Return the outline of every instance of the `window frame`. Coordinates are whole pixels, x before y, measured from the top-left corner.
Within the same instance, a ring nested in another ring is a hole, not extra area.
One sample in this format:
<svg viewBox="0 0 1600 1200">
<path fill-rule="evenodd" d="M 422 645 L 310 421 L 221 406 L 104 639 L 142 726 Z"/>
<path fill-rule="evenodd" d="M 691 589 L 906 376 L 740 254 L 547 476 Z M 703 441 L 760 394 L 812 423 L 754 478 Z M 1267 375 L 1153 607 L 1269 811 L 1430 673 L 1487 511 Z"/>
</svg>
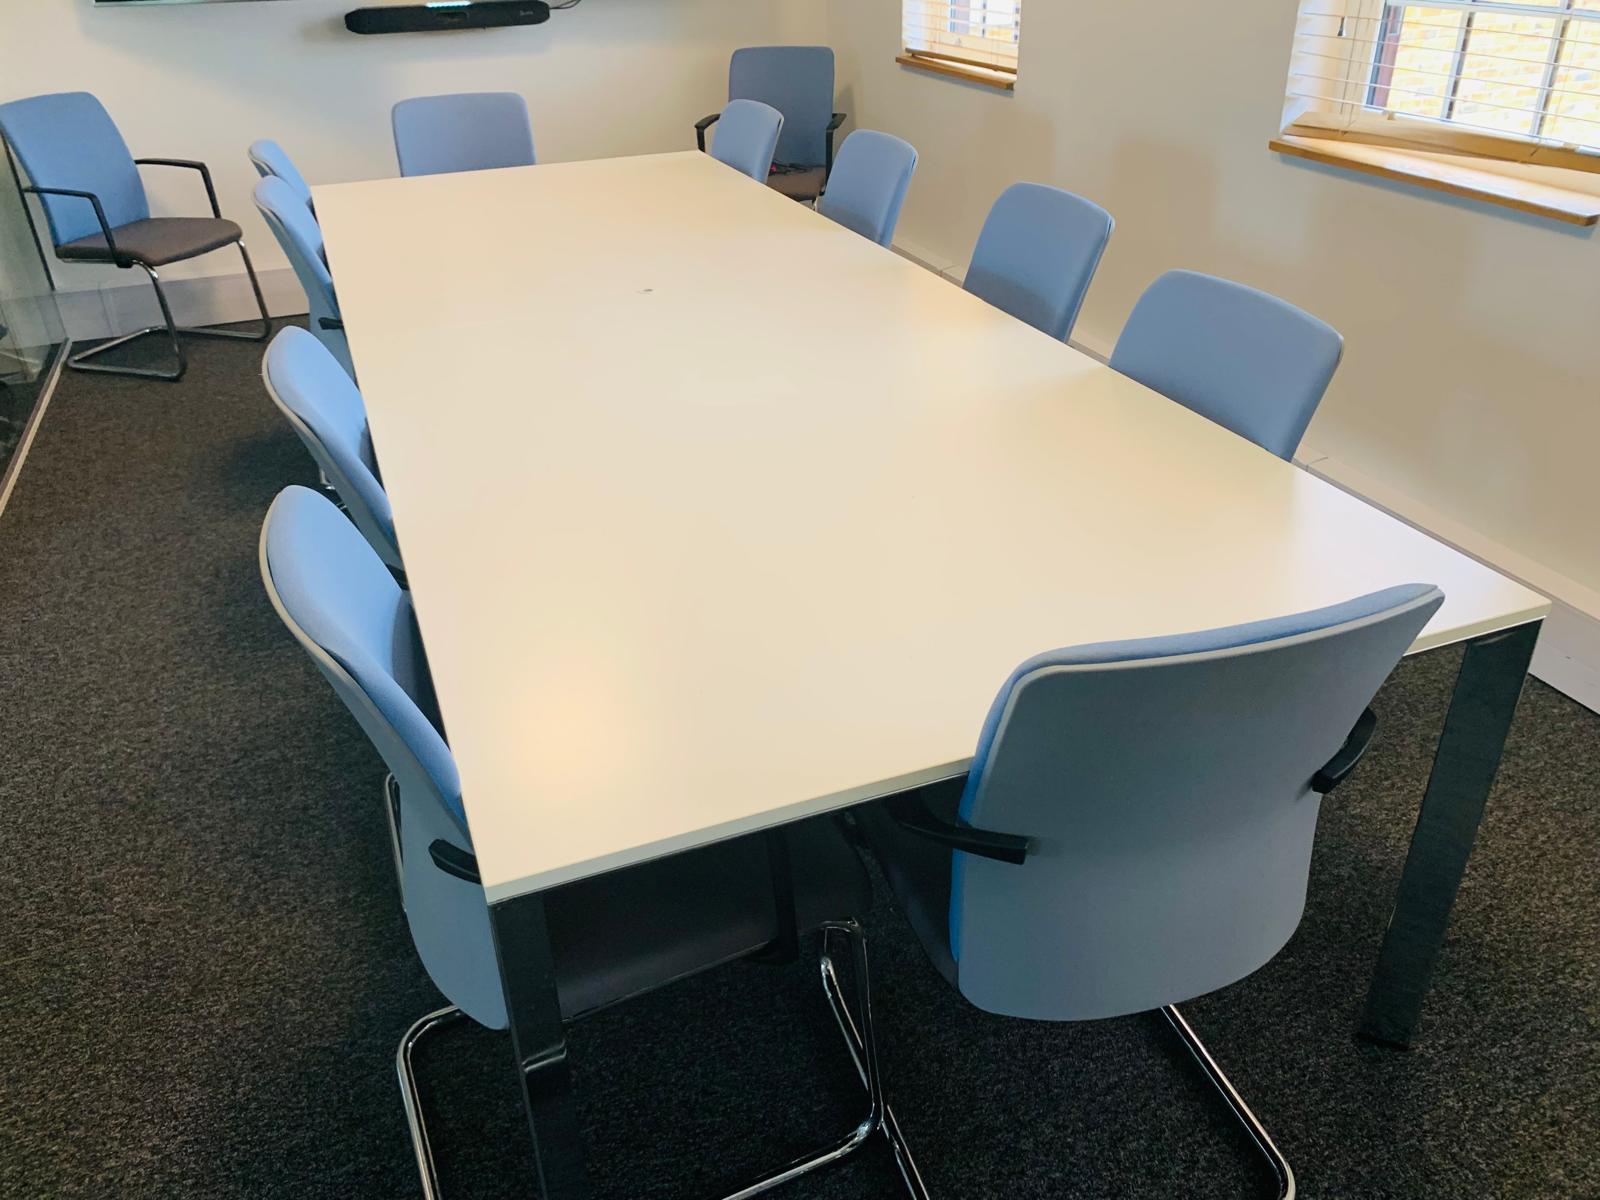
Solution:
<svg viewBox="0 0 1600 1200">
<path fill-rule="evenodd" d="M 1020 64 L 1022 0 L 901 0 L 901 51 L 895 61 L 901 65 L 1008 91 L 1014 90 Z M 948 37 L 909 38 L 905 33 L 913 18 L 924 19 L 929 6 L 944 12 L 931 14 L 946 28 Z M 986 33 L 971 33 L 972 24 L 988 30 L 995 15 L 1005 18 L 1014 30 L 1008 62 L 1003 51 L 982 43 L 1006 44 L 1006 40 Z M 997 55 L 1003 62 L 987 62 L 976 56 L 984 54 Z M 926 41 L 926 45 L 910 45 L 913 40 Z M 974 10 L 982 14 L 975 22 Z"/>
</svg>

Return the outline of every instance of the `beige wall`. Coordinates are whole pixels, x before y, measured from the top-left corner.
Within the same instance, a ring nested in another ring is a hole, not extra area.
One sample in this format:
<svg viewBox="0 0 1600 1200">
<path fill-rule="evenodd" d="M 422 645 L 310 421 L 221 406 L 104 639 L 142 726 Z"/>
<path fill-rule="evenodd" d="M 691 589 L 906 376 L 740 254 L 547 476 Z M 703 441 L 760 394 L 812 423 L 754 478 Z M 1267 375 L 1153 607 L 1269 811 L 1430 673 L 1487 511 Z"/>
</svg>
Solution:
<svg viewBox="0 0 1600 1200">
<path fill-rule="evenodd" d="M 839 52 L 845 104 L 858 123 L 902 134 L 922 155 L 900 230 L 902 240 L 964 263 L 988 206 L 1004 185 L 1021 178 L 1054 183 L 1091 197 L 1113 212 L 1118 226 L 1083 313 L 1077 336 L 1092 347 L 1109 346 L 1142 288 L 1164 269 L 1181 266 L 1221 274 L 1273 291 L 1332 322 L 1348 339 L 1344 364 L 1305 442 L 1588 587 L 1600 588 L 1600 471 L 1600 242 L 1563 226 L 1282 160 L 1265 150 L 1280 113 L 1295 7 L 1293 0 L 1240 0 L 1224 10 L 1177 1 L 1026 0 L 1020 80 L 1014 96 L 898 68 L 898 0 L 828 0 L 828 36 Z"/>
<path fill-rule="evenodd" d="M 539 27 L 495 31 L 359 37 L 344 31 L 341 15 L 350 8 L 394 0 L 281 0 L 100 11 L 88 0 L 0 0 L 0 45 L 5 46 L 0 101 L 47 91 L 83 89 L 96 92 L 118 120 L 135 154 L 199 158 L 208 161 L 217 177 L 224 213 L 242 222 L 258 262 L 269 268 L 284 263 L 249 200 L 255 176 L 244 155 L 250 141 L 267 135 L 280 141 L 313 182 L 372 178 L 396 172 L 387 116 L 392 102 L 407 95 L 466 90 L 516 90 L 528 97 L 541 158 L 559 160 L 693 148 L 693 121 L 725 102 L 728 55 L 738 45 L 815 37 L 823 14 L 817 6 L 780 0 L 588 0 Z M 204 204 L 197 181 L 182 172 L 148 170 L 145 174 L 157 206 Z M 82 267 L 63 272 L 63 285 L 93 287 L 117 273 Z M 193 265 L 199 273 L 235 272 L 237 260 L 218 254 Z"/>
</svg>

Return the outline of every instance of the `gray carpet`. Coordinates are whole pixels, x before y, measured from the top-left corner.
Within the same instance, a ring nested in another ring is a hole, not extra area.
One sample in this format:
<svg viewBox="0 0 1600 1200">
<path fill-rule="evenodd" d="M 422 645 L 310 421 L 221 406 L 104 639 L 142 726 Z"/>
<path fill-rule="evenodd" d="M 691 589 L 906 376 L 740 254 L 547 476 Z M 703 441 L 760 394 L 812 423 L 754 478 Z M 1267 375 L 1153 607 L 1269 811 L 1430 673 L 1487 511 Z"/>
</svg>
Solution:
<svg viewBox="0 0 1600 1200">
<path fill-rule="evenodd" d="M 178 387 L 67 374 L 0 526 L 0 690 L 5 718 L 0 803 L 0 1195 L 8 1197 L 400 1197 L 418 1194 L 392 1069 L 394 1043 L 413 1018 L 440 1003 L 408 945 L 386 856 L 376 756 L 271 613 L 256 575 L 258 522 L 280 486 L 316 481 L 310 462 L 261 392 L 255 346 L 196 343 L 190 376 Z M 1379 1051 L 1351 1038 L 1451 683 L 1456 656 L 1442 651 L 1405 663 L 1379 698 L 1380 744 L 1323 817 L 1306 922 L 1284 954 L 1250 980 L 1190 1006 L 1190 1016 L 1280 1141 L 1312 1198 L 1600 1197 L 1600 813 L 1592 786 L 1600 719 L 1536 682 L 1526 695 L 1414 1052 Z M 1056 1027 L 994 1019 L 968 1008 L 929 968 L 900 918 L 881 901 L 869 928 L 892 1098 L 940 1197 L 1242 1196 L 1265 1181 L 1157 1019 Z M 571 1043 L 596 1191 L 602 1197 L 699 1196 L 854 1124 L 861 1100 L 809 967 L 732 966 L 578 1026 Z M 528 1196 L 525 1139 L 503 1040 L 463 1029 L 422 1056 L 436 1106 L 447 1197 Z M 836 1198 L 890 1195 L 895 1177 L 878 1142 L 860 1159 L 791 1187 L 786 1195 Z"/>
</svg>

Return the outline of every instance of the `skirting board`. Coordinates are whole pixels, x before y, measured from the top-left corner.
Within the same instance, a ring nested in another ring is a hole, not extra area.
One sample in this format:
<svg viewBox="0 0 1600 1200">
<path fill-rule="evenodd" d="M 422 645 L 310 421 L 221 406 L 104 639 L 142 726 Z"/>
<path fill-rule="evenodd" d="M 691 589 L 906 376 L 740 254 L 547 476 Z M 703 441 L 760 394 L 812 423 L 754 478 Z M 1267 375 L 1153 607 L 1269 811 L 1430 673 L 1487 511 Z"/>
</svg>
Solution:
<svg viewBox="0 0 1600 1200">
<path fill-rule="evenodd" d="M 161 314 L 151 286 L 142 274 L 126 273 L 128 282 L 109 283 L 94 289 L 57 292 L 57 301 L 67 336 L 76 342 L 116 336 L 161 323 Z M 163 282 L 177 322 L 181 325 L 205 325 L 247 321 L 258 316 L 245 274 L 241 273 L 177 279 Z M 291 268 L 286 267 L 257 271 L 269 312 L 276 317 L 306 313 L 307 300 Z"/>
<path fill-rule="evenodd" d="M 1593 711 L 1600 712 L 1600 594 L 1488 538 L 1364 473 L 1307 446 L 1295 459 L 1303 468 L 1496 570 L 1551 598 L 1553 610 L 1546 620 L 1529 670 L 1532 675 Z"/>
</svg>

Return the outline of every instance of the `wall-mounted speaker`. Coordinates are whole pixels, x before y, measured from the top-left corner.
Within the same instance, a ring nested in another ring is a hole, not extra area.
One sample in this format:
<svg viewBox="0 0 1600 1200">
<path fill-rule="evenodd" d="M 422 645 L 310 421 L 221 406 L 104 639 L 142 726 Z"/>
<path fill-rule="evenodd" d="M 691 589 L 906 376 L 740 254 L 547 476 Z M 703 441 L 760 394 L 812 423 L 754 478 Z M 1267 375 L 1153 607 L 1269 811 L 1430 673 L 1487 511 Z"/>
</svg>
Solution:
<svg viewBox="0 0 1600 1200">
<path fill-rule="evenodd" d="M 378 34 L 490 28 L 540 24 L 549 20 L 551 9 L 544 0 L 444 0 L 423 5 L 373 7 L 354 10 L 345 15 L 346 29 L 359 34 Z"/>
</svg>

